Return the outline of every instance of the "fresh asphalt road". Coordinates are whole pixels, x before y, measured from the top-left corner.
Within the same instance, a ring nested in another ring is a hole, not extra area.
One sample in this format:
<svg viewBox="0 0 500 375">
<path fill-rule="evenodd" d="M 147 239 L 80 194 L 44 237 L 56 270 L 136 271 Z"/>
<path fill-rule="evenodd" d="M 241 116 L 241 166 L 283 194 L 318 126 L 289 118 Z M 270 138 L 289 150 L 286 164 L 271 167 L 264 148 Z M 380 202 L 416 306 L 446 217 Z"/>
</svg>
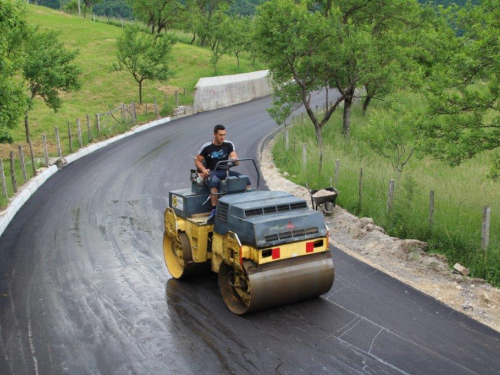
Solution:
<svg viewBox="0 0 500 375">
<path fill-rule="evenodd" d="M 229 312 L 222 301 L 214 273 L 183 282 L 171 279 L 164 264 L 162 252 L 163 218 L 169 190 L 190 187 L 189 172 L 199 145 L 211 139 L 213 125 L 222 123 L 228 126 L 228 138 L 234 142 L 240 157 L 256 157 L 259 141 L 276 127 L 265 111 L 271 99 L 265 98 L 248 103 L 173 121 L 113 144 L 67 166 L 48 180 L 21 209 L 0 239 L 0 374 L 217 374 L 221 373 L 386 374 L 406 373 L 417 374 L 500 374 L 500 334 L 476 322 L 386 275 L 354 259 L 335 248 L 331 248 L 336 266 L 336 280 L 332 289 L 322 297 L 241 317 Z"/>
</svg>

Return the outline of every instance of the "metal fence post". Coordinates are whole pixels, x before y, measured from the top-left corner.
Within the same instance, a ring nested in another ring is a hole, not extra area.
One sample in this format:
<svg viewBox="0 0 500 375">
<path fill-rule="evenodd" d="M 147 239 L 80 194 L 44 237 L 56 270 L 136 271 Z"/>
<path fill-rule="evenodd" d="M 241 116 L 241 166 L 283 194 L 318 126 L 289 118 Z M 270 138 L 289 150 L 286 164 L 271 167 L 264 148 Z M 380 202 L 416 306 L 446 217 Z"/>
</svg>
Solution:
<svg viewBox="0 0 500 375">
<path fill-rule="evenodd" d="M 31 160 L 32 161 L 33 175 L 34 176 L 38 175 L 37 174 L 36 171 L 36 167 L 35 162 L 33 149 L 31 141 L 31 139 L 28 144 L 29 144 Z"/>
<path fill-rule="evenodd" d="M 88 114 L 86 114 L 86 121 L 87 129 L 88 143 L 91 143 L 92 139 L 91 128 L 90 122 L 90 118 Z"/>
<path fill-rule="evenodd" d="M 96 120 L 96 125 L 98 134 L 99 136 L 101 131 L 100 126 L 100 118 L 99 114 L 96 114 L 95 116 Z"/>
<path fill-rule="evenodd" d="M 71 153 L 73 152 L 72 145 L 72 138 L 70 122 L 68 120 L 68 130 L 69 146 L 69 152 Z"/>
</svg>

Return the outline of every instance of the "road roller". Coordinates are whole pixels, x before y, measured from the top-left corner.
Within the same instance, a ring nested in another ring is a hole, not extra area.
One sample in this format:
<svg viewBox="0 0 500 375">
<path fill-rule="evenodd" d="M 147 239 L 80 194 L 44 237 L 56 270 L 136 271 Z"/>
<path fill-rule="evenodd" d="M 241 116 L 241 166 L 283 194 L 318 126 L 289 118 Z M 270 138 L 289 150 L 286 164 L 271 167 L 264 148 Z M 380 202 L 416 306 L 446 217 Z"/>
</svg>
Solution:
<svg viewBox="0 0 500 375">
<path fill-rule="evenodd" d="M 200 182 L 196 170 L 191 170 L 191 188 L 169 191 L 169 204 L 164 215 L 165 229 L 163 247 L 165 262 L 171 276 L 176 279 L 191 277 L 210 270 L 218 274 L 218 282 L 223 300 L 231 312 L 240 315 L 320 296 L 331 289 L 334 279 L 334 266 L 328 243 L 329 232 L 321 213 L 309 208 L 305 200 L 284 192 L 274 191 L 259 191 L 259 171 L 253 159 L 239 159 L 239 162 L 252 162 L 258 176 L 256 187 L 247 188 L 247 175 L 228 176 L 220 182 L 215 220 L 208 220 L 211 209 L 208 186 Z M 238 164 L 233 161 L 220 161 L 216 168 L 229 170 Z"/>
</svg>

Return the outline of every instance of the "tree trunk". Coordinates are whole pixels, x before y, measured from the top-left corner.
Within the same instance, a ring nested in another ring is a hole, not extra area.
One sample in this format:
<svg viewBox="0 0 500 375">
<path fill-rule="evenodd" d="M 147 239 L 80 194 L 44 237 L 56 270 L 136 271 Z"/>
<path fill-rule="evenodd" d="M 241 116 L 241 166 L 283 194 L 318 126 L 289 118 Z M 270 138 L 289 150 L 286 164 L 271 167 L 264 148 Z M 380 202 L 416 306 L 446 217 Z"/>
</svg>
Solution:
<svg viewBox="0 0 500 375">
<path fill-rule="evenodd" d="M 195 42 L 196 38 L 196 33 L 193 33 L 193 37 L 190 43 L 192 46 L 194 42 Z"/>
<path fill-rule="evenodd" d="M 320 150 L 319 169 L 318 173 L 321 174 L 323 159 L 324 152 L 324 148 L 322 134 L 322 129 L 318 127 L 315 127 L 316 133 L 316 137 L 318 145 Z"/>
<path fill-rule="evenodd" d="M 142 81 L 138 82 L 139 84 L 139 101 L 141 105 L 142 103 Z"/>
<path fill-rule="evenodd" d="M 24 117 L 25 127 L 26 139 L 26 143 L 29 143 L 30 141 L 29 123 L 28 113 L 25 113 L 25 119 Z"/>
<path fill-rule="evenodd" d="M 366 115 L 366 112 L 372 98 L 371 96 L 366 96 L 365 101 L 364 99 L 362 114 L 363 116 Z"/>
<path fill-rule="evenodd" d="M 350 137 L 350 120 L 351 112 L 352 100 L 352 96 L 349 96 L 344 99 L 343 125 L 343 132 L 342 130 L 344 137 L 348 140 Z"/>
<path fill-rule="evenodd" d="M 235 55 L 237 59 L 237 66 L 239 69 L 240 65 L 240 62 L 238 53 L 235 53 Z"/>
</svg>

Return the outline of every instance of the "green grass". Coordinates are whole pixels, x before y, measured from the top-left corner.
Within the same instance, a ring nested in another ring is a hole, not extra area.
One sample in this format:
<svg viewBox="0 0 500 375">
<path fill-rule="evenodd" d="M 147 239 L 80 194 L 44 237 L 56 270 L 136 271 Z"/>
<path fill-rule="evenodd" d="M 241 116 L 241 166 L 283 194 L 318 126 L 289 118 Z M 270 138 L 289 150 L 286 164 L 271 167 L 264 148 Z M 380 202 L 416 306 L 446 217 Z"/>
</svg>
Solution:
<svg viewBox="0 0 500 375">
<path fill-rule="evenodd" d="M 36 157 L 43 158 L 42 134 L 47 134 L 49 151 L 52 156 L 56 155 L 55 127 L 59 128 L 64 155 L 69 154 L 68 121 L 71 125 L 73 152 L 78 149 L 77 129 L 76 120 L 80 119 L 82 127 L 84 146 L 87 142 L 86 115 L 89 115 L 91 122 L 92 140 L 104 139 L 128 130 L 132 124 L 128 123 L 120 124 L 108 119 L 109 126 L 102 127 L 100 135 L 96 132 L 95 113 L 103 114 L 124 103 L 138 102 L 138 85 L 128 72 L 112 72 L 112 66 L 116 59 L 116 40 L 122 31 L 120 24 L 102 19 L 95 23 L 91 17 L 86 19 L 44 7 L 29 4 L 28 22 L 44 30 L 56 30 L 61 32 L 60 39 L 68 49 L 78 49 L 80 53 L 75 61 L 82 69 L 81 81 L 82 85 L 80 91 L 60 94 L 64 104 L 56 114 L 46 106 L 41 99 L 37 98 L 33 111 L 29 113 L 31 137 Z M 175 91 L 179 92 L 179 105 L 188 105 L 193 103 L 194 88 L 200 78 L 214 76 L 214 70 L 210 63 L 211 52 L 207 49 L 180 42 L 173 46 L 173 67 L 176 75 L 166 83 L 154 81 L 145 81 L 143 88 L 143 102 L 148 104 L 149 114 L 145 113 L 145 105 L 137 108 L 138 122 L 143 123 L 153 120 L 155 116 L 153 106 L 155 96 L 162 116 L 170 115 L 175 106 Z M 254 67 L 247 54 L 240 58 L 240 67 L 237 67 L 237 59 L 231 56 L 223 56 L 218 66 L 218 75 L 243 73 L 265 68 L 258 61 Z M 8 158 L 10 149 L 16 151 L 18 144 L 23 144 L 27 155 L 30 151 L 25 143 L 24 123 L 20 121 L 19 125 L 14 131 L 14 145 L 0 145 L 0 155 L 4 163 L 4 169 L 8 169 Z M 188 35 L 178 32 L 176 34 L 180 41 L 191 41 Z M 0 210 L 9 202 L 0 191 Z M 13 189 L 7 178 L 10 197 Z"/>
<path fill-rule="evenodd" d="M 273 154 L 278 168 L 289 173 L 293 181 L 302 185 L 309 184 L 310 188 L 328 187 L 335 178 L 335 160 L 340 160 L 339 180 L 334 184 L 340 192 L 338 200 L 339 205 L 358 215 L 371 217 L 391 235 L 402 238 L 416 238 L 429 242 L 429 251 L 447 254 L 451 266 L 457 261 L 470 268 L 473 276 L 483 278 L 500 287 L 500 185 L 485 178 L 489 168 L 489 153 L 484 153 L 458 167 L 450 167 L 441 162 L 425 157 L 411 159 L 400 178 L 393 170 L 388 160 L 377 155 L 364 143 L 358 140 L 359 131 L 368 119 L 362 116 L 360 107 L 356 105 L 353 109 L 352 118 L 351 139 L 348 143 L 341 134 L 342 122 L 342 112 L 337 112 L 323 130 L 326 147 L 322 172 L 318 173 L 319 155 L 312 124 L 297 124 L 289 128 L 289 150 L 285 151 L 284 134 L 279 135 Z M 491 207 L 490 247 L 487 252 L 481 251 L 481 227 L 483 206 Z M 389 182 L 393 178 L 396 186 L 392 212 L 387 213 L 387 201 Z M 429 201 L 430 189 L 435 191 L 434 224 L 429 225 Z M 302 143 L 307 144 L 307 167 L 302 166 Z M 363 167 L 363 185 L 361 206 L 359 202 L 359 175 Z M 416 105 L 420 105 L 418 98 L 401 96 L 401 100 L 407 100 Z M 384 103 L 375 103 L 373 107 L 383 110 Z"/>
</svg>

